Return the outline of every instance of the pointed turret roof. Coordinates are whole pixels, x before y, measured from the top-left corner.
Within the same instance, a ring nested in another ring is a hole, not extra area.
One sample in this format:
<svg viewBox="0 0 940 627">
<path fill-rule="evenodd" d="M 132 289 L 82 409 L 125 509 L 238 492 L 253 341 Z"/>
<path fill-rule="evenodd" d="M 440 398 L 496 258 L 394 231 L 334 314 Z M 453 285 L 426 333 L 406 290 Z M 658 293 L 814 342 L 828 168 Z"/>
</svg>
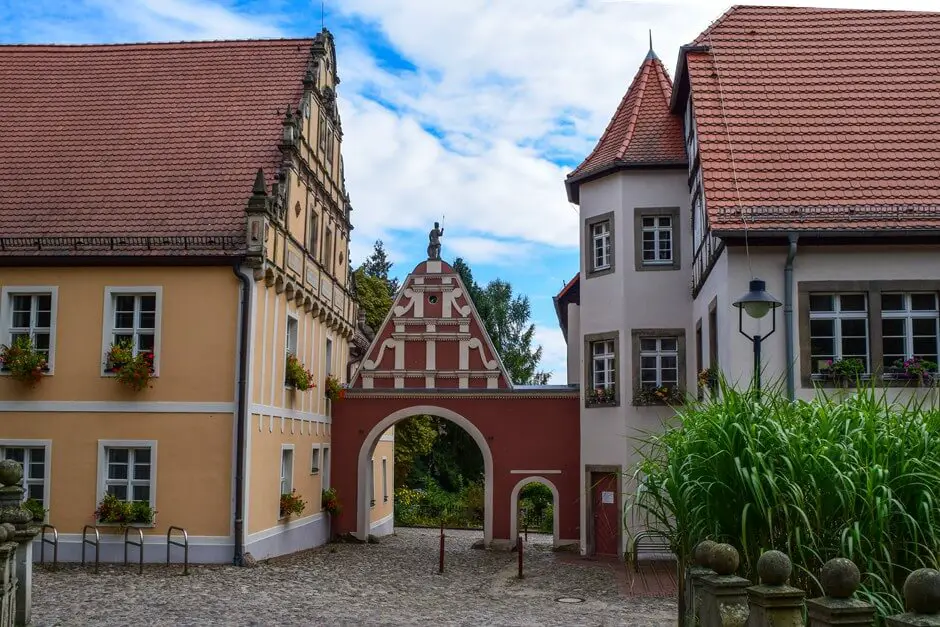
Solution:
<svg viewBox="0 0 940 627">
<path fill-rule="evenodd" d="M 678 116 L 671 113 L 669 107 L 672 90 L 672 82 L 664 66 L 651 47 L 648 53 L 607 127 L 594 149 L 582 163 L 567 177 L 566 185 L 570 202 L 579 202 L 578 185 L 586 179 L 593 178 L 611 171 L 630 167 L 675 166 L 687 164 L 681 120 Z"/>
</svg>

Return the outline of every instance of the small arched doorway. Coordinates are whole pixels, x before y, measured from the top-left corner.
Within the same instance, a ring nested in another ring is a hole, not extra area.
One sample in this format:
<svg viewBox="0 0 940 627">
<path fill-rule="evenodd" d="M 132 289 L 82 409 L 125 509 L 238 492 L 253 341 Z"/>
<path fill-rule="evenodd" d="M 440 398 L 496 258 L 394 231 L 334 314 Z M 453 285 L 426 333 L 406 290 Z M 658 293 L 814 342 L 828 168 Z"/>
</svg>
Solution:
<svg viewBox="0 0 940 627">
<path fill-rule="evenodd" d="M 525 486 L 534 483 L 545 485 L 551 490 L 552 494 L 553 519 L 552 524 L 553 541 L 552 542 L 553 547 L 556 548 L 560 546 L 560 527 L 559 494 L 556 486 L 549 480 L 542 476 L 528 476 L 517 482 L 513 489 L 511 494 L 510 523 L 510 541 L 514 543 L 519 534 L 519 507 L 520 493 Z"/>
<path fill-rule="evenodd" d="M 409 417 L 417 415 L 429 415 L 438 417 L 452 422 L 467 432 L 477 444 L 482 454 L 484 462 L 484 543 L 489 547 L 493 539 L 493 505 L 494 473 L 493 456 L 486 439 L 477 427 L 470 421 L 456 412 L 442 407 L 427 405 L 418 405 L 401 409 L 390 414 L 376 424 L 365 438 L 359 452 L 357 464 L 357 525 L 356 537 L 364 541 L 368 538 L 370 526 L 371 472 L 372 456 L 379 439 L 388 428 Z"/>
</svg>

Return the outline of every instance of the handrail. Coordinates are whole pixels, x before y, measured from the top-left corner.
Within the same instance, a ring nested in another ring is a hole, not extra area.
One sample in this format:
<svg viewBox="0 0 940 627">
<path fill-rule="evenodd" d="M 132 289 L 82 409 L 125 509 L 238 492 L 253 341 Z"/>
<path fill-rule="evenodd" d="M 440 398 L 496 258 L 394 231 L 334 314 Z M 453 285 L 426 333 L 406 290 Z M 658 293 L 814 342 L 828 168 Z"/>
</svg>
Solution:
<svg viewBox="0 0 940 627">
<path fill-rule="evenodd" d="M 41 544 L 40 565 L 44 565 L 44 549 L 46 544 L 51 544 L 53 547 L 53 557 L 52 570 L 57 571 L 58 537 L 58 533 L 55 527 L 49 524 L 42 524 Z M 46 538 L 46 532 L 48 529 L 52 529 L 53 537 L 52 541 Z"/>
<path fill-rule="evenodd" d="M 184 548 L 184 567 L 183 576 L 188 575 L 188 560 L 189 546 L 188 533 L 184 528 L 175 526 L 169 526 L 167 533 L 167 557 L 166 564 L 170 565 L 170 545 Z M 183 536 L 183 542 L 181 543 L 170 538 L 174 530 L 181 532 Z"/>
<path fill-rule="evenodd" d="M 138 574 L 141 575 L 143 571 L 144 547 L 144 538 L 142 530 L 138 527 L 134 527 L 133 528 L 137 533 L 139 538 L 139 542 L 136 542 L 128 538 L 128 534 L 132 528 L 132 527 L 127 527 L 124 532 L 124 565 L 128 566 L 128 546 L 136 546 L 139 550 L 139 565 Z"/>
<path fill-rule="evenodd" d="M 82 566 L 86 564 L 85 547 L 89 544 L 95 547 L 95 574 L 99 574 L 100 552 L 100 534 L 97 525 L 84 525 L 82 533 Z M 95 540 L 88 540 L 86 536 L 87 532 L 91 528 L 95 534 Z"/>
</svg>

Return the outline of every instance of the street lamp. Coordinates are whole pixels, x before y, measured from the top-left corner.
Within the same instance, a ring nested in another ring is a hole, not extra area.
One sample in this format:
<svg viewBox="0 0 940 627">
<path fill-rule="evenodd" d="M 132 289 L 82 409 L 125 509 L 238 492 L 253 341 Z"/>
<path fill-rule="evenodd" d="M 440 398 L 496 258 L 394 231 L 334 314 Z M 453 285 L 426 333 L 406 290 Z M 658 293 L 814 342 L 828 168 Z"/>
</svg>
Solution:
<svg viewBox="0 0 940 627">
<path fill-rule="evenodd" d="M 739 332 L 752 341 L 754 353 L 754 384 L 759 398 L 761 383 L 761 347 L 762 341 L 774 333 L 776 328 L 776 317 L 775 310 L 782 304 L 766 291 L 766 285 L 764 281 L 759 279 L 752 279 L 749 285 L 749 291 L 732 304 L 739 309 Z M 751 336 L 744 332 L 743 325 L 743 315 L 745 311 L 749 317 L 759 320 L 771 312 L 772 322 L 772 330 L 764 336 L 758 334 Z"/>
</svg>

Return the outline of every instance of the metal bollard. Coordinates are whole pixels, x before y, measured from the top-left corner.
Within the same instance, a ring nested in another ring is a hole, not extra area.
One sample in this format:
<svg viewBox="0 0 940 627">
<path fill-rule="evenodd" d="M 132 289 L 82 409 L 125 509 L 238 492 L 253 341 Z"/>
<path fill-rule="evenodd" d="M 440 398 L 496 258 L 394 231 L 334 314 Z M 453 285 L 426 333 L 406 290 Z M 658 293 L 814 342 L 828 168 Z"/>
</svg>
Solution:
<svg viewBox="0 0 940 627">
<path fill-rule="evenodd" d="M 523 568 L 523 551 L 524 553 L 522 537 L 517 535 L 518 568 L 518 578 L 522 579 L 524 577 Z"/>
</svg>

